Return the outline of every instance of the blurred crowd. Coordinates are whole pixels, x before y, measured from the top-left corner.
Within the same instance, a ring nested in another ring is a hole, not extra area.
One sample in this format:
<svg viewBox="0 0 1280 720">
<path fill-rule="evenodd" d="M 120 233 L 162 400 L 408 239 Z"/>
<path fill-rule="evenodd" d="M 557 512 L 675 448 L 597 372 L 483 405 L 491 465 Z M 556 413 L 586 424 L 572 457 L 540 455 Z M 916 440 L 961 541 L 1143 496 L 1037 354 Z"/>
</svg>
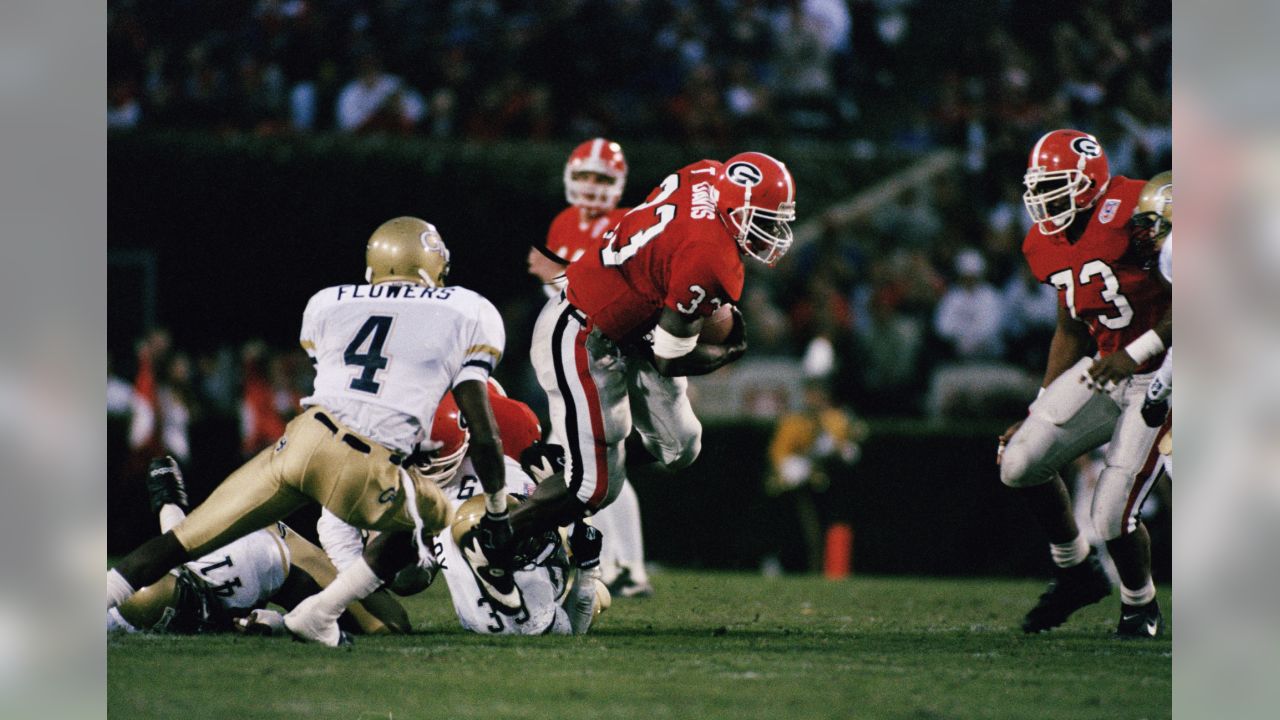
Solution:
<svg viewBox="0 0 1280 720">
<path fill-rule="evenodd" d="M 952 149 L 960 159 L 952 169 L 901 189 L 893 199 L 850 224 L 803 207 L 800 219 L 825 218 L 817 240 L 798 246 L 775 272 L 753 272 L 743 303 L 754 358 L 797 357 L 804 376 L 828 379 L 836 400 L 870 416 L 990 417 L 1023 407 L 1039 383 L 1055 321 L 1055 292 L 1029 275 L 1019 249 L 1029 223 L 1019 197 L 1026 155 L 1040 134 L 1058 127 L 1078 127 L 1098 136 L 1116 174 L 1145 178 L 1171 166 L 1171 25 L 1168 4 L 1089 1 L 1052 6 L 1021 0 L 975 3 L 932 3 L 910 0 L 472 0 L 464 2 L 264 0 L 109 0 L 109 123 L 116 127 L 193 128 L 225 133 L 390 133 L 481 141 L 505 139 L 577 142 L 591 135 L 700 144 L 816 138 L 870 157 L 889 150 L 912 158 Z M 193 362 L 176 353 L 165 370 L 195 407 L 223 411 L 240 370 L 247 389 L 250 363 L 228 351 Z M 308 364 L 288 353 L 264 355 L 256 372 L 278 401 L 284 388 L 305 392 Z M 533 292 L 514 316 L 536 312 Z"/>
</svg>

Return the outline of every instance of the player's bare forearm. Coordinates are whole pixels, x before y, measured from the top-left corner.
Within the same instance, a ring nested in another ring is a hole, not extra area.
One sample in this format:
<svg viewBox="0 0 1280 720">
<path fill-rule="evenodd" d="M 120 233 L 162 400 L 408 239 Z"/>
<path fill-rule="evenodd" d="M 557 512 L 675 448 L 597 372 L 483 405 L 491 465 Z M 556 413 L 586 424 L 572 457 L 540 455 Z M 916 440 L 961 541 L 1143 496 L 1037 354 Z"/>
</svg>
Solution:
<svg viewBox="0 0 1280 720">
<path fill-rule="evenodd" d="M 489 401 L 487 384 L 477 380 L 467 380 L 453 388 L 454 399 L 467 422 L 470 435 L 470 445 L 468 453 L 486 494 L 500 493 L 505 486 L 505 470 L 502 443 Z"/>
<path fill-rule="evenodd" d="M 1059 308 L 1058 324 L 1050 345 L 1048 360 L 1042 387 L 1046 387 L 1078 361 L 1085 354 L 1088 344 L 1088 331 L 1085 325 L 1071 317 L 1066 309 Z"/>
<path fill-rule="evenodd" d="M 655 367 L 661 375 L 668 377 L 705 375 L 742 357 L 746 350 L 746 342 L 733 345 L 714 345 L 700 344 L 687 354 L 676 358 L 664 358 L 655 356 L 654 361 Z"/>
</svg>

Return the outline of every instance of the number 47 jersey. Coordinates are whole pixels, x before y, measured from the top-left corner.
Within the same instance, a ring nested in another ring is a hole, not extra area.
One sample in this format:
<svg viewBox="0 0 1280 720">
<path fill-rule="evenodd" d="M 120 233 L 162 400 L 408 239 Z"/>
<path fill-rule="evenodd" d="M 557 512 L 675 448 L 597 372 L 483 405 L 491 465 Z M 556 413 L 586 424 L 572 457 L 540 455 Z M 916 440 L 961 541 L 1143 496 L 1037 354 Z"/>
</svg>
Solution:
<svg viewBox="0 0 1280 720">
<path fill-rule="evenodd" d="M 738 246 L 716 213 L 717 192 L 714 183 L 722 163 L 705 159 L 668 175 L 643 203 L 629 211 L 605 237 L 605 244 L 597 251 L 589 251 L 567 269 L 569 301 L 587 315 L 595 326 L 615 341 L 626 342 L 638 339 L 653 328 L 663 308 L 669 308 L 691 318 L 709 315 L 723 303 L 737 303 L 743 289 L 744 271 Z"/>
<path fill-rule="evenodd" d="M 1064 232 L 1046 236 L 1034 225 L 1024 240 L 1023 252 L 1034 275 L 1040 281 L 1057 287 L 1060 306 L 1068 309 L 1072 316 L 1086 323 L 1097 343 L 1100 356 L 1106 356 L 1121 349 L 1155 326 L 1164 316 L 1171 304 L 1171 293 L 1151 273 L 1126 257 L 1129 247 L 1129 220 L 1132 216 L 1144 182 L 1115 176 L 1106 193 L 1100 196 L 1083 235 L 1073 244 Z M 1157 356 L 1140 367 L 1139 372 L 1154 370 L 1161 362 Z"/>
<path fill-rule="evenodd" d="M 479 294 L 461 287 L 431 288 L 413 284 L 383 283 L 372 285 L 344 285 L 327 288 L 313 295 L 304 312 L 300 343 L 316 362 L 314 393 L 301 401 L 303 406 L 319 405 L 331 411 L 354 430 L 392 448 L 407 453 L 430 433 L 431 420 L 444 393 L 466 380 L 485 382 L 503 353 L 505 337 L 501 316 L 491 303 Z"/>
</svg>

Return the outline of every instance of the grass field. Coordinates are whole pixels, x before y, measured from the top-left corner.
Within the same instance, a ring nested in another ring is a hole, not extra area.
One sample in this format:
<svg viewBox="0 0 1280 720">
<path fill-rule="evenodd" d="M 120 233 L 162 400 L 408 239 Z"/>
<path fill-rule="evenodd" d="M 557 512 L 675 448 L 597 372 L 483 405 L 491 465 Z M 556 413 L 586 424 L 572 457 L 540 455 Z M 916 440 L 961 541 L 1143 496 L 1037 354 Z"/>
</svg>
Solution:
<svg viewBox="0 0 1280 720">
<path fill-rule="evenodd" d="M 1066 626 L 1044 636 L 1024 637 L 1016 623 L 1043 588 L 1040 582 L 856 577 L 847 581 L 678 571 L 655 576 L 656 598 L 618 601 L 590 635 L 583 637 L 487 637 L 465 634 L 458 626 L 443 586 L 405 601 L 419 632 L 400 638 L 357 638 L 355 648 L 337 651 L 275 638 L 135 636 L 112 639 L 108 647 L 109 712 L 116 718 L 328 718 L 355 719 L 461 718 L 504 719 L 675 718 L 871 718 L 1150 719 L 1171 717 L 1171 632 L 1158 640 L 1119 642 L 1109 637 L 1118 613 L 1118 595 L 1077 614 Z M 1171 592 L 1160 588 L 1166 619 L 1171 619 Z"/>
</svg>

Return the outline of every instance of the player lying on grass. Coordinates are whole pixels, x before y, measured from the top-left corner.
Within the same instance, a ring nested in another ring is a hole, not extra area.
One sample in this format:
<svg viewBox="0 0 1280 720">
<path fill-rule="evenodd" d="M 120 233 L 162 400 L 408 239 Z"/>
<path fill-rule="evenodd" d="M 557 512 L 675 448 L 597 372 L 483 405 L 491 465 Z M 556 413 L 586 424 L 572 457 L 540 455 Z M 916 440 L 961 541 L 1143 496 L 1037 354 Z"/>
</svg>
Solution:
<svg viewBox="0 0 1280 720">
<path fill-rule="evenodd" d="M 475 565 L 487 566 L 487 559 L 475 546 L 477 528 L 485 512 L 478 479 L 470 461 L 465 456 L 470 437 L 455 402 L 446 394 L 433 421 L 431 440 L 441 446 L 435 462 L 413 469 L 426 480 L 440 484 L 455 515 L 455 522 L 434 538 L 431 556 L 427 562 L 400 572 L 389 586 L 395 592 L 408 595 L 425 590 L 442 572 L 462 627 L 474 632 L 496 634 L 582 634 L 589 629 L 595 617 L 609 607 L 611 598 L 600 578 L 599 563 L 602 535 L 595 527 L 579 522 L 567 538 L 558 531 L 545 532 L 515 545 L 508 563 L 513 581 L 511 589 L 495 587 Z M 540 443 L 541 431 L 534 413 L 523 403 L 504 396 L 494 382 L 490 387 L 490 402 L 505 450 L 507 502 L 514 508 L 536 490 L 536 482 L 513 457 L 523 455 L 526 461 L 541 467 L 543 456 L 563 457 L 563 448 Z M 324 511 L 317 528 L 323 547 L 338 568 L 358 560 L 365 546 L 359 530 Z"/>
<path fill-rule="evenodd" d="M 174 569 L 159 581 L 143 588 L 118 606 L 107 610 L 107 631 L 124 632 L 156 631 L 183 634 L 228 632 L 234 630 L 258 634 L 284 634 L 283 615 L 266 607 L 268 602 L 289 609 L 333 580 L 338 572 L 321 550 L 279 521 Z M 181 471 L 173 457 L 154 459 L 147 480 L 152 511 L 158 515 L 162 534 L 186 517 L 187 495 Z M 374 634 L 409 632 L 408 614 L 393 596 L 381 590 L 350 606 L 339 621 L 346 630 Z"/>
</svg>

